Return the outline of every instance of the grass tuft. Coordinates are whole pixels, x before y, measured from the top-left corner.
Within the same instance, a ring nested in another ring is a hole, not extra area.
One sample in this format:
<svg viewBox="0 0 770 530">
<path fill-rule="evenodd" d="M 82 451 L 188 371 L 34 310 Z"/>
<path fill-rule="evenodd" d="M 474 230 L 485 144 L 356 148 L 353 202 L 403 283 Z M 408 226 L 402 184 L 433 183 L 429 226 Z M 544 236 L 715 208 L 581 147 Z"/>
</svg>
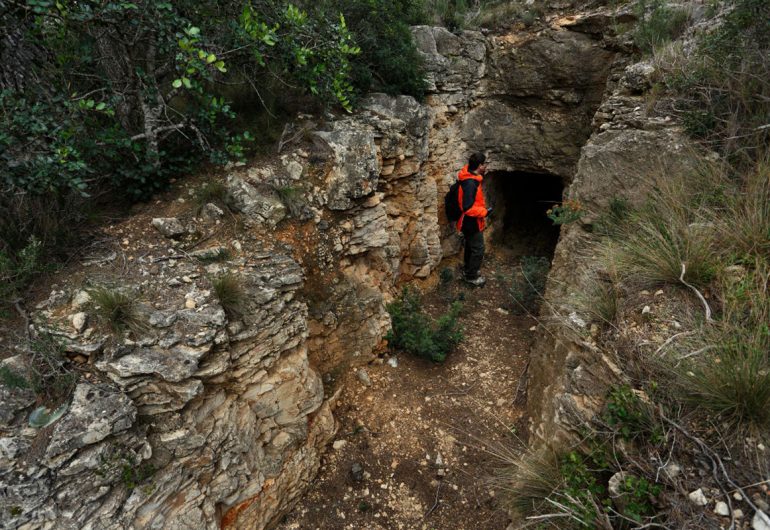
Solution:
<svg viewBox="0 0 770 530">
<path fill-rule="evenodd" d="M 247 299 L 245 290 L 239 277 L 232 273 L 226 273 L 213 279 L 212 284 L 215 294 L 228 317 L 232 319 L 236 319 L 242 317 L 246 311 Z"/>
<path fill-rule="evenodd" d="M 218 180 L 206 182 L 194 191 L 192 201 L 198 211 L 204 206 L 209 203 L 213 203 L 222 206 L 226 206 L 227 187 L 224 182 Z"/>
<path fill-rule="evenodd" d="M 121 333 L 127 330 L 138 332 L 146 329 L 147 325 L 138 306 L 136 296 L 117 289 L 104 287 L 98 287 L 87 290 L 94 305 L 97 317 L 114 332 Z"/>
</svg>

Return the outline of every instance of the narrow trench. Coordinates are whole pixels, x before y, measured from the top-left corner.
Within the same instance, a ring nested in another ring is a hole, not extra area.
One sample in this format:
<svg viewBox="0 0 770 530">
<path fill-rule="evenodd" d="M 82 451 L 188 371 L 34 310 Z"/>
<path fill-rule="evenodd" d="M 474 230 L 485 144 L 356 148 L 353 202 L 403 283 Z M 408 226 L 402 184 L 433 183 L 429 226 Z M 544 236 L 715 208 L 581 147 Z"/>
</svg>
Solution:
<svg viewBox="0 0 770 530">
<path fill-rule="evenodd" d="M 509 519 L 500 501 L 500 492 L 488 480 L 506 464 L 491 453 L 512 454 L 519 451 L 526 433 L 525 388 L 521 381 L 528 362 L 536 319 L 515 313 L 510 287 L 522 256 L 552 257 L 559 233 L 545 212 L 562 197 L 562 181 L 557 175 L 520 172 L 490 171 L 485 179 L 486 202 L 495 208 L 487 237 L 487 254 L 481 271 L 489 280 L 484 288 L 474 288 L 455 278 L 441 280 L 436 288 L 423 296 L 423 309 L 435 319 L 448 311 L 451 303 L 459 300 L 464 305 L 460 319 L 465 337 L 444 363 L 437 364 L 402 353 L 389 353 L 366 366 L 354 368 L 340 375 L 342 394 L 335 414 L 339 430 L 309 491 L 278 525 L 278 530 L 345 529 L 393 529 L 506 528 Z M 448 257 L 438 269 L 457 270 L 461 256 Z"/>
</svg>

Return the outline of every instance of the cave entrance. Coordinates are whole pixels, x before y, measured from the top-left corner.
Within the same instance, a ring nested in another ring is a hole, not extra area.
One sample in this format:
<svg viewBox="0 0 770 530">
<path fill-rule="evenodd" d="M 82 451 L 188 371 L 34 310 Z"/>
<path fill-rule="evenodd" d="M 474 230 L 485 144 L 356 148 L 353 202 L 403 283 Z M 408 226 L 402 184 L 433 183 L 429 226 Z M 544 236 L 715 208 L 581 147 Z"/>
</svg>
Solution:
<svg viewBox="0 0 770 530">
<path fill-rule="evenodd" d="M 558 240 L 560 227 L 555 225 L 547 216 L 547 210 L 562 200 L 563 184 L 559 176 L 551 174 L 516 171 L 489 171 L 484 178 L 485 193 L 488 205 L 494 208 L 490 230 L 489 242 L 493 245 L 505 248 L 516 257 L 527 256 L 543 256 L 551 260 Z"/>
</svg>

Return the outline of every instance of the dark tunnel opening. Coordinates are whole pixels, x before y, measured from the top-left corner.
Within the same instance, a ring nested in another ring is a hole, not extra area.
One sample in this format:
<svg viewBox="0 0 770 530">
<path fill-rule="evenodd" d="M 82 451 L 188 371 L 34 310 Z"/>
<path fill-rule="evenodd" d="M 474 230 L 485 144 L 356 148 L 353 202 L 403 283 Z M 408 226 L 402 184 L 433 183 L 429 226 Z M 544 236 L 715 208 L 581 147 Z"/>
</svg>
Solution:
<svg viewBox="0 0 770 530">
<path fill-rule="evenodd" d="M 488 205 L 494 208 L 490 225 L 490 244 L 504 248 L 511 252 L 514 257 L 531 256 L 543 256 L 552 259 L 559 235 L 560 227 L 555 225 L 547 216 L 547 210 L 562 200 L 563 186 L 561 178 L 557 175 L 514 171 L 489 171 L 484 180 Z"/>
</svg>

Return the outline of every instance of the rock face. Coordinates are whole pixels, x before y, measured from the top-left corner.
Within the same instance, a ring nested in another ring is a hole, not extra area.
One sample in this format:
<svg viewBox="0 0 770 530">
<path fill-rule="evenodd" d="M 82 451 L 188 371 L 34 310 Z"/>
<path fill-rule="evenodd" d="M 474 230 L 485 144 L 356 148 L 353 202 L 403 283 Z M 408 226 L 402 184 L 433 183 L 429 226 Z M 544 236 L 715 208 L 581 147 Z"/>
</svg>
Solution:
<svg viewBox="0 0 770 530">
<path fill-rule="evenodd" d="M 591 119 L 600 103 L 615 52 L 599 44 L 591 36 L 554 27 L 535 33 L 513 34 L 486 39 L 478 32 L 464 32 L 458 36 L 444 29 L 419 26 L 412 30 L 429 71 L 431 90 L 428 100 L 431 114 L 430 157 L 427 171 L 435 181 L 440 197 L 445 193 L 472 152 L 483 151 L 489 156 L 489 171 L 513 171 L 558 175 L 566 185 L 573 179 L 581 148 L 591 133 Z M 445 254 L 457 252 L 458 244 L 451 227 L 444 225 L 442 231 L 442 245 Z"/>
<path fill-rule="evenodd" d="M 242 284 L 246 300 L 242 318 L 228 318 L 194 260 L 165 268 L 143 286 L 159 300 L 146 316 L 148 327 L 132 339 L 112 336 L 94 366 L 102 382 L 82 381 L 77 387 L 66 414 L 46 432 L 23 428 L 24 423 L 8 421 L 16 431 L 15 443 L 3 445 L 14 460 L 5 459 L 1 479 L 5 488 L 2 504 L 15 517 L 3 519 L 2 528 L 219 528 L 223 526 L 262 528 L 285 509 L 317 469 L 320 451 L 335 432 L 329 402 L 324 402 L 320 377 L 309 366 L 307 355 L 307 308 L 296 296 L 303 283 L 302 270 L 291 257 L 251 248 L 248 256 L 230 265 Z M 197 276 L 189 283 L 196 309 L 183 309 L 182 295 L 167 285 L 167 274 Z M 68 305 L 47 309 L 49 320 L 67 314 Z M 45 450 L 31 452 L 40 443 Z"/>
<path fill-rule="evenodd" d="M 574 178 L 565 196 L 581 201 L 587 212 L 580 222 L 563 226 L 552 264 L 545 296 L 545 318 L 582 320 L 581 316 L 571 312 L 565 303 L 571 292 L 583 292 L 584 272 L 590 268 L 590 258 L 581 251 L 590 246 L 592 239 L 591 226 L 602 212 L 606 212 L 610 201 L 622 199 L 633 205 L 639 206 L 656 182 L 669 174 L 689 171 L 697 165 L 697 148 L 669 118 L 647 114 L 641 92 L 645 79 L 651 75 L 648 64 L 627 65 L 623 56 L 614 65 L 602 102 L 593 119 L 593 132 L 581 152 Z M 558 327 L 554 335 L 541 336 L 533 353 L 530 368 L 528 404 L 534 445 L 555 444 L 572 441 L 582 421 L 590 419 L 602 406 L 609 386 L 618 381 L 622 373 L 611 353 L 603 351 L 590 340 L 568 331 L 570 325 Z"/>
</svg>

